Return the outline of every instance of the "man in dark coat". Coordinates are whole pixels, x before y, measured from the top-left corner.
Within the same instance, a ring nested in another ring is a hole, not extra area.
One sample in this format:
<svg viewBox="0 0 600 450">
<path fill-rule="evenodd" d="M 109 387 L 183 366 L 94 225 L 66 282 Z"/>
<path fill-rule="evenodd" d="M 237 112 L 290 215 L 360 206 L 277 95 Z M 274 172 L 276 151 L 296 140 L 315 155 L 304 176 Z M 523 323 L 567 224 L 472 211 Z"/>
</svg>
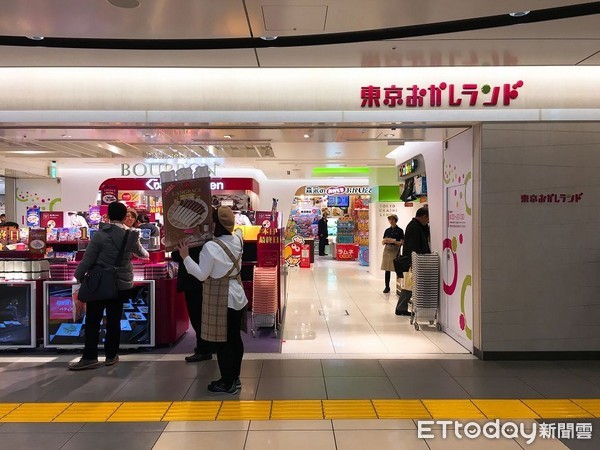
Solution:
<svg viewBox="0 0 600 450">
<path fill-rule="evenodd" d="M 402 251 L 402 256 L 410 256 L 413 251 L 419 254 L 424 254 L 431 253 L 429 242 L 429 215 L 427 206 L 417 209 L 416 215 L 409 223 L 405 229 L 403 246 Z"/>
<path fill-rule="evenodd" d="M 323 211 L 321 219 L 318 222 L 318 226 L 319 248 L 319 256 L 326 256 L 325 247 L 328 243 L 328 234 L 327 221 L 328 213 L 327 211 Z"/>
<path fill-rule="evenodd" d="M 202 303 L 203 295 L 203 283 L 193 276 L 188 273 L 178 250 L 174 250 L 171 254 L 172 261 L 179 263 L 178 271 L 177 292 L 184 292 L 190 322 L 196 334 L 196 346 L 193 354 L 184 358 L 188 362 L 198 362 L 212 359 L 212 352 L 210 343 L 201 338 Z M 198 264 L 199 256 L 202 247 L 189 248 L 190 257 Z"/>
</svg>

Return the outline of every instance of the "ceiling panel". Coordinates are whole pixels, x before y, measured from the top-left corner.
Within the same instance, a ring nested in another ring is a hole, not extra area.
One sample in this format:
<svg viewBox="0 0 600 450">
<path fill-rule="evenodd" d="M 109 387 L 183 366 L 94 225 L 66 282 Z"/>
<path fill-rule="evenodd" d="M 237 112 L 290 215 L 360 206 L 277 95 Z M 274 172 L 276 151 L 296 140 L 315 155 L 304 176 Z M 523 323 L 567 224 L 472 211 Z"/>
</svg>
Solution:
<svg viewBox="0 0 600 450">
<path fill-rule="evenodd" d="M 505 66 L 526 65 L 530 66 L 541 65 L 573 65 L 592 55 L 600 50 L 600 40 L 520 40 L 516 39 L 506 40 L 483 40 L 465 40 L 385 41 L 351 44 L 286 48 L 274 48 L 256 49 L 261 67 L 417 67 L 440 66 Z"/>
<path fill-rule="evenodd" d="M 2 0 L 2 13 L 0 17 L 0 34 L 18 36 L 73 37 L 157 39 L 250 37 L 250 32 L 242 0 L 141 0 L 139 8 L 131 9 L 117 8 L 105 0 L 87 0 L 83 1 L 63 0 Z"/>
</svg>

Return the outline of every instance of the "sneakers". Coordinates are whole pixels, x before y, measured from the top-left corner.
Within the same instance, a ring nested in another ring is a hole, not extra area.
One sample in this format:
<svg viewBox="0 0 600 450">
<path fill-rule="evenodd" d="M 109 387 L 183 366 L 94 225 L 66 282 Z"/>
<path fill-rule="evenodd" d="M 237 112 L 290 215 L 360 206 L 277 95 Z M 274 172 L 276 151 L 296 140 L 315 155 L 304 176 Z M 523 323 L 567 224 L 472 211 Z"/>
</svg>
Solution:
<svg viewBox="0 0 600 450">
<path fill-rule="evenodd" d="M 96 359 L 86 359 L 82 358 L 77 362 L 71 363 L 68 365 L 68 369 L 71 370 L 81 370 L 94 369 L 100 366 L 101 363 Z"/>
<path fill-rule="evenodd" d="M 193 353 L 195 354 L 185 357 L 185 361 L 188 362 L 199 362 L 212 359 L 212 353 L 198 354 L 200 353 Z"/>
<path fill-rule="evenodd" d="M 243 388 L 242 387 L 241 381 L 239 377 L 237 377 L 234 381 L 234 386 L 235 386 L 239 389 Z"/>
<path fill-rule="evenodd" d="M 235 381 L 229 386 L 220 380 L 218 381 L 214 381 L 209 384 L 207 388 L 209 392 L 220 394 L 227 394 L 234 395 L 238 393 L 240 388 L 237 386 Z"/>
<path fill-rule="evenodd" d="M 390 287 L 386 287 L 383 291 L 383 293 L 389 293 L 390 291 Z"/>
<path fill-rule="evenodd" d="M 105 365 L 107 366 L 111 366 L 115 364 L 119 361 L 119 356 L 117 355 L 111 358 L 107 357 L 105 360 Z"/>
</svg>

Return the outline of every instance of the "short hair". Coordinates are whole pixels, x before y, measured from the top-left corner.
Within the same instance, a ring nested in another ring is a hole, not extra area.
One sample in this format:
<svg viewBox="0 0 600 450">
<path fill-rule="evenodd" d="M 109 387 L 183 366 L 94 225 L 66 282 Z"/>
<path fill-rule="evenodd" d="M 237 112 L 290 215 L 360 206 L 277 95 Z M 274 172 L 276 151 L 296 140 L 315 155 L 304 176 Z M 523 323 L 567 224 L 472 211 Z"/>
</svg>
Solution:
<svg viewBox="0 0 600 450">
<path fill-rule="evenodd" d="M 418 209 L 416 213 L 416 217 L 420 217 L 429 216 L 428 208 L 426 207 L 422 207 Z"/>
<path fill-rule="evenodd" d="M 123 221 L 127 213 L 127 207 L 123 203 L 117 202 L 113 202 L 108 205 L 108 214 L 109 220 L 114 221 Z"/>
</svg>

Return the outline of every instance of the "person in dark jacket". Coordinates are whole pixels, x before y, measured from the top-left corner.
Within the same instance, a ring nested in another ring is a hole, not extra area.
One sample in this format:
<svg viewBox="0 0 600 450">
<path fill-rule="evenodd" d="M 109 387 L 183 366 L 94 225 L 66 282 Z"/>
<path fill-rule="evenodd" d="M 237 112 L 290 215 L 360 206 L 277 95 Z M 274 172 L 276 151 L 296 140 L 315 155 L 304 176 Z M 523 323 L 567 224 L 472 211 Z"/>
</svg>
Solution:
<svg viewBox="0 0 600 450">
<path fill-rule="evenodd" d="M 178 264 L 177 292 L 184 292 L 188 313 L 192 327 L 196 335 L 196 346 L 193 354 L 184 358 L 188 362 L 198 362 L 212 359 L 212 353 L 210 343 L 201 338 L 202 303 L 203 293 L 203 283 L 195 277 L 188 273 L 178 250 L 174 250 L 171 254 L 171 259 Z M 197 265 L 199 261 L 199 255 L 202 247 L 194 247 L 189 249 L 189 255 Z"/>
<path fill-rule="evenodd" d="M 133 266 L 131 262 L 132 254 L 142 258 L 148 258 L 148 253 L 141 245 L 138 231 L 126 229 L 123 222 L 128 210 L 124 204 L 117 202 L 112 202 L 108 207 L 109 224 L 103 225 L 100 230 L 94 234 L 86 250 L 83 258 L 77 267 L 74 276 L 80 283 L 84 276 L 93 266 L 97 265 L 104 268 L 115 267 L 116 260 L 127 231 L 129 232 L 121 261 L 117 269 L 118 288 L 119 292 L 118 297 L 112 300 L 88 302 L 86 306 L 85 344 L 82 358 L 77 362 L 69 364 L 69 370 L 93 369 L 99 366 L 98 355 L 98 346 L 100 326 L 105 308 L 106 312 L 105 365 L 112 365 L 118 362 L 118 352 L 119 348 L 123 302 L 129 298 L 129 294 L 133 286 Z"/>
<path fill-rule="evenodd" d="M 402 256 L 410 256 L 413 251 L 419 254 L 424 254 L 431 253 L 429 242 L 429 215 L 427 206 L 417 209 L 416 215 L 409 223 L 405 229 L 403 246 L 402 251 Z"/>
<path fill-rule="evenodd" d="M 382 293 L 390 293 L 390 288 L 391 272 L 395 271 L 394 264 L 394 259 L 398 256 L 404 237 L 403 230 L 397 226 L 398 216 L 394 214 L 388 216 L 388 220 L 391 226 L 385 230 L 383 237 L 382 243 L 384 246 L 381 269 L 385 271 L 385 288 Z"/>
<path fill-rule="evenodd" d="M 327 211 L 323 211 L 321 219 L 318 222 L 319 251 L 319 256 L 326 256 L 325 250 L 325 246 L 328 245 L 328 232 L 327 221 L 328 213 Z"/>
</svg>

